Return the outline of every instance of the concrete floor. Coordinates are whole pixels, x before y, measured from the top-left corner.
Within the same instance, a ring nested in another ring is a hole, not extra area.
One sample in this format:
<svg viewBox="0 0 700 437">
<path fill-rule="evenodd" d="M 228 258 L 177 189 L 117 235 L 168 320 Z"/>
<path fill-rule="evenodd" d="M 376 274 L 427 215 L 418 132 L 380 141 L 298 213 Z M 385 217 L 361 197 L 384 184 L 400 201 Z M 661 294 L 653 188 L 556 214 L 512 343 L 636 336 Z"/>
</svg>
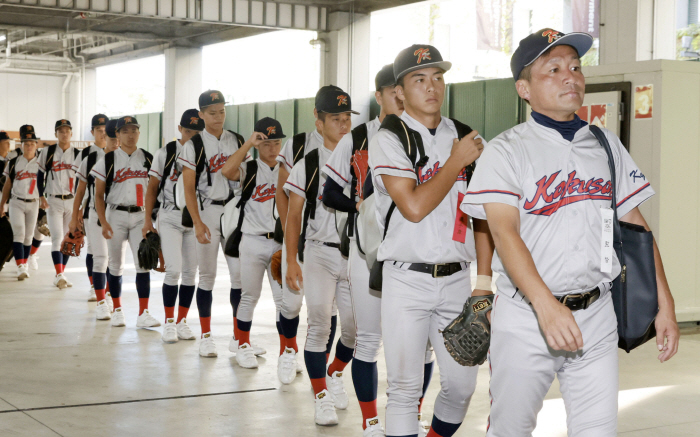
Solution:
<svg viewBox="0 0 700 437">
<path fill-rule="evenodd" d="M 84 272 L 84 259 L 70 261 L 66 274 L 75 286 L 64 290 L 54 289 L 49 243 L 45 243 L 39 253 L 40 270 L 21 283 L 15 280 L 15 266 L 10 262 L 0 274 L 0 436 L 239 436 L 250 435 L 303 436 L 361 436 L 361 417 L 348 371 L 345 380 L 351 400 L 349 409 L 339 412 L 340 425 L 328 429 L 313 424 L 313 401 L 305 371 L 292 385 L 282 386 L 276 376 L 277 335 L 274 322 L 274 306 L 267 286 L 256 312 L 252 336 L 254 342 L 266 347 L 269 353 L 259 359 L 259 370 L 241 369 L 226 348 L 232 331 L 226 265 L 220 256 L 219 277 L 215 291 L 212 326 L 219 355 L 216 359 L 200 359 L 196 341 L 166 345 L 160 341 L 161 328 L 150 330 L 134 328 L 138 307 L 132 268 L 126 270 L 123 302 L 126 314 L 127 328 L 112 328 L 109 323 L 94 320 L 94 303 L 87 303 L 88 280 Z M 684 327 L 679 354 L 667 364 L 658 364 L 654 344 L 648 344 L 628 355 L 621 351 L 619 434 L 626 437 L 699 436 L 700 428 L 700 329 Z M 482 366 L 471 408 L 457 436 L 483 436 L 488 412 L 488 369 Z M 546 398 L 535 437 L 566 436 L 564 408 L 556 383 Z M 151 311 L 160 320 L 163 316 L 161 286 L 163 274 L 153 273 Z M 436 371 L 423 411 L 430 418 L 438 385 Z M 379 367 L 381 417 L 386 400 L 386 372 L 382 360 Z M 189 325 L 199 334 L 197 313 L 194 302 Z M 307 331 L 303 321 L 299 329 L 300 347 Z"/>
</svg>

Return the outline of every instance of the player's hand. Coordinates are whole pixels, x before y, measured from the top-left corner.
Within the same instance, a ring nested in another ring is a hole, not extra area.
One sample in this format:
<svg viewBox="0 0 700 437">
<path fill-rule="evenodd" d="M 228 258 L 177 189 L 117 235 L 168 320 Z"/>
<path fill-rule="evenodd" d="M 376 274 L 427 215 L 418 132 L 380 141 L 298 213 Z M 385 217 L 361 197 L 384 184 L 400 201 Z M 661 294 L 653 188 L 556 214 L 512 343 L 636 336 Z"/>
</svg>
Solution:
<svg viewBox="0 0 700 437">
<path fill-rule="evenodd" d="M 40 197 L 40 208 L 45 210 L 49 208 L 49 205 L 47 199 L 44 197 Z"/>
<path fill-rule="evenodd" d="M 113 234 L 112 228 L 111 228 L 110 224 L 105 221 L 106 222 L 101 222 L 102 232 L 103 237 L 108 240 L 112 238 Z"/>
<path fill-rule="evenodd" d="M 262 133 L 258 132 L 253 132 L 249 139 L 246 142 L 247 146 L 250 147 L 258 147 L 263 141 L 267 140 L 267 136 Z"/>
<path fill-rule="evenodd" d="M 451 152 L 451 156 L 458 160 L 462 167 L 466 167 L 475 161 L 481 154 L 483 150 L 483 142 L 481 138 L 476 138 L 478 131 L 473 131 L 460 140 L 454 139 Z"/>
<path fill-rule="evenodd" d="M 157 230 L 153 227 L 152 220 L 148 219 L 147 218 L 144 222 L 144 226 L 142 229 L 142 234 L 143 238 L 147 238 L 146 237 L 149 232 L 157 233 Z"/>
<path fill-rule="evenodd" d="M 287 285 L 290 290 L 298 292 L 303 288 L 303 281 L 302 270 L 299 264 L 295 261 L 287 264 L 286 274 L 286 278 Z"/>
<path fill-rule="evenodd" d="M 356 203 L 356 209 L 359 213 L 361 205 L 363 201 L 363 199 L 360 199 L 360 201 Z"/>
<path fill-rule="evenodd" d="M 71 219 L 70 223 L 69 224 L 69 231 L 71 234 L 75 234 L 76 233 L 78 229 L 79 221 L 76 219 Z"/>
<path fill-rule="evenodd" d="M 544 334 L 549 347 L 555 350 L 561 350 L 570 352 L 574 352 L 582 349 L 584 347 L 582 334 L 570 309 L 555 299 L 550 297 L 543 304 L 536 307 L 536 311 L 539 324 Z"/>
<path fill-rule="evenodd" d="M 201 244 L 207 244 L 211 243 L 211 234 L 207 226 L 202 222 L 198 224 L 194 224 L 195 232 L 197 240 Z"/>
<path fill-rule="evenodd" d="M 657 349 L 661 352 L 658 358 L 662 363 L 673 357 L 678 351 L 679 340 L 680 334 L 675 314 L 675 309 L 666 307 L 660 308 L 655 321 Z"/>
<path fill-rule="evenodd" d="M 486 290 L 476 289 L 472 292 L 472 296 L 489 296 L 495 294 L 490 290 Z M 487 314 L 487 318 L 490 324 L 491 320 L 491 310 L 489 310 Z"/>
</svg>

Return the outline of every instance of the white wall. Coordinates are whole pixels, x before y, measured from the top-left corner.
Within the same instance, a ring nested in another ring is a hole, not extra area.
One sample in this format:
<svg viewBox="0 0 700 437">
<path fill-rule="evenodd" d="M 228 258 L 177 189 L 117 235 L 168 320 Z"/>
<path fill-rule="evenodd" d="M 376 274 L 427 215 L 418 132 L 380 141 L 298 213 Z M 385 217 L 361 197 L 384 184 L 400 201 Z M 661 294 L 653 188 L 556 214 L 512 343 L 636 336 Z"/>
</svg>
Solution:
<svg viewBox="0 0 700 437">
<path fill-rule="evenodd" d="M 61 96 L 64 77 L 26 74 L 13 74 L 0 72 L 0 123 L 0 129 L 18 131 L 22 124 L 33 124 L 38 136 L 43 139 L 54 139 L 54 123 L 61 118 Z"/>
</svg>

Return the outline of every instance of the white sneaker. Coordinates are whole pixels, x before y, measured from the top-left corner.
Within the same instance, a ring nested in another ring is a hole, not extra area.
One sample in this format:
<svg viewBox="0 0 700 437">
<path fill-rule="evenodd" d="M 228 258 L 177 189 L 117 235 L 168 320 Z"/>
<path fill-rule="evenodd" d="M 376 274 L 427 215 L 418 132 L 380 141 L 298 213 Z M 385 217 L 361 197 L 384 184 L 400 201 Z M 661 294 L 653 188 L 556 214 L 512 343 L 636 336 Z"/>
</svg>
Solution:
<svg viewBox="0 0 700 437">
<path fill-rule="evenodd" d="M 236 361 L 241 367 L 246 368 L 252 369 L 258 367 L 258 363 L 255 355 L 254 350 L 248 343 L 245 343 L 239 347 L 236 354 Z"/>
<path fill-rule="evenodd" d="M 336 371 L 327 379 L 328 390 L 329 390 L 332 396 L 334 402 L 335 408 L 343 410 L 348 408 L 349 402 L 348 396 L 343 384 L 342 372 Z"/>
<path fill-rule="evenodd" d="M 94 286 L 91 286 L 89 293 L 88 302 L 94 302 L 97 300 L 95 291 Z"/>
<path fill-rule="evenodd" d="M 99 320 L 108 320 L 112 318 L 111 313 L 105 300 L 101 300 L 103 301 L 98 302 L 96 306 L 96 319 Z"/>
<path fill-rule="evenodd" d="M 19 264 L 18 267 L 17 272 L 18 270 L 17 278 L 19 281 L 23 281 L 25 279 L 29 278 L 27 264 Z"/>
<path fill-rule="evenodd" d="M 161 326 L 161 323 L 153 317 L 150 313 L 148 309 L 145 309 L 142 314 L 138 316 L 137 321 L 136 327 L 139 328 L 157 327 Z"/>
<path fill-rule="evenodd" d="M 296 352 L 291 348 L 286 348 L 283 354 L 279 356 L 278 361 L 277 375 L 281 383 L 285 384 L 289 384 L 294 381 L 297 371 L 298 363 L 296 359 Z"/>
<path fill-rule="evenodd" d="M 322 426 L 337 425 L 338 423 L 338 418 L 332 397 L 328 391 L 329 390 L 324 390 L 315 395 L 315 423 Z"/>
<path fill-rule="evenodd" d="M 259 356 L 263 355 L 267 353 L 266 349 L 260 346 L 253 344 L 252 345 L 252 346 L 254 353 L 255 356 Z"/>
<path fill-rule="evenodd" d="M 67 287 L 71 287 L 74 285 L 69 281 L 68 280 L 64 275 L 64 277 Z"/>
<path fill-rule="evenodd" d="M 54 280 L 52 284 L 60 289 L 64 289 L 68 287 L 67 282 L 63 274 L 61 273 L 56 275 Z"/>
<path fill-rule="evenodd" d="M 166 343 L 174 343 L 178 341 L 177 326 L 174 319 L 170 318 L 166 320 L 164 327 L 162 337 L 162 341 Z"/>
<path fill-rule="evenodd" d="M 28 259 L 28 264 L 30 269 L 35 270 L 39 269 L 38 268 L 38 264 L 37 259 L 38 261 L 38 256 L 36 255 L 30 255 Z"/>
<path fill-rule="evenodd" d="M 303 371 L 304 367 L 300 362 L 295 360 L 296 362 L 296 372 L 297 374 L 301 374 Z"/>
<path fill-rule="evenodd" d="M 205 357 L 217 357 L 216 347 L 213 340 L 211 336 L 211 332 L 207 332 L 209 333 L 204 333 L 200 341 L 199 352 L 200 356 Z"/>
<path fill-rule="evenodd" d="M 121 307 L 120 308 L 116 308 L 112 314 L 112 321 L 111 323 L 113 327 L 121 327 L 125 326 L 125 317 Z"/>
<path fill-rule="evenodd" d="M 238 340 L 233 337 L 232 338 L 229 343 L 229 351 L 234 354 L 237 353 L 239 347 Z M 253 344 L 252 346 L 254 353 L 255 356 L 260 356 L 266 354 L 267 352 L 265 348 Z"/>
<path fill-rule="evenodd" d="M 186 318 L 183 318 L 177 325 L 177 335 L 179 339 L 186 340 L 194 340 L 195 336 L 188 325 L 187 326 Z"/>
<path fill-rule="evenodd" d="M 382 427 L 378 417 L 374 417 L 366 420 L 366 427 L 363 433 L 363 437 L 385 437 L 385 433 L 383 427 Z"/>
<path fill-rule="evenodd" d="M 422 413 L 418 413 L 418 437 L 425 437 L 427 436 L 430 429 L 430 425 L 427 421 L 423 421 L 422 418 Z"/>
<path fill-rule="evenodd" d="M 114 309 L 113 300 L 111 296 L 111 293 L 107 292 L 105 296 L 105 299 L 109 308 L 110 312 L 114 312 Z"/>
</svg>

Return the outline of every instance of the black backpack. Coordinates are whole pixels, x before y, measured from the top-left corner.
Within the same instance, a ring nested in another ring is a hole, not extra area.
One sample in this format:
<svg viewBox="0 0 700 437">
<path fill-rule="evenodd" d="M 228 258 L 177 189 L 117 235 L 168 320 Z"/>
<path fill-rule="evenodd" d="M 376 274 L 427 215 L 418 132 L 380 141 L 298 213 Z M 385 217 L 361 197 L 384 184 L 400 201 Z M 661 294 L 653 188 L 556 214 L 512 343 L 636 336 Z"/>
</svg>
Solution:
<svg viewBox="0 0 700 437">
<path fill-rule="evenodd" d="M 226 241 L 224 252 L 227 256 L 238 258 L 239 256 L 239 249 L 242 236 L 242 225 L 244 220 L 245 210 L 245 206 L 252 196 L 256 186 L 256 176 L 258 169 L 258 164 L 256 160 L 251 160 L 246 165 L 246 176 L 242 185 L 242 192 L 236 206 L 239 210 L 239 215 L 237 225 L 233 232 Z"/>
<path fill-rule="evenodd" d="M 292 140 L 293 160 L 293 164 L 292 166 L 302 159 L 305 155 L 304 153 L 307 133 L 303 132 L 293 136 Z"/>
<path fill-rule="evenodd" d="M 106 173 L 105 188 L 105 203 L 112 185 L 115 171 L 114 170 L 114 164 L 115 158 L 114 151 L 105 154 L 105 169 Z M 145 157 L 144 166 L 148 172 L 150 169 L 152 162 L 153 157 L 150 153 L 143 149 L 139 149 L 144 153 Z"/>
<path fill-rule="evenodd" d="M 306 199 L 302 227 L 298 244 L 298 255 L 301 262 L 304 262 L 303 255 L 306 238 L 306 233 L 309 219 L 314 220 L 316 210 L 320 176 L 319 171 L 319 150 L 315 149 L 308 152 L 304 157 L 304 161 L 306 177 L 305 188 Z"/>
<path fill-rule="evenodd" d="M 85 219 L 89 218 L 89 207 L 87 207 L 90 203 L 92 197 L 92 193 L 91 189 L 94 185 L 94 176 L 91 175 L 91 170 L 97 162 L 97 151 L 92 152 L 87 155 L 88 162 L 87 160 L 86 173 L 87 185 L 86 189 L 88 196 L 86 207 L 84 210 L 83 217 Z M 84 159 L 84 156 L 81 158 Z"/>
<path fill-rule="evenodd" d="M 51 172 L 53 166 L 55 151 L 56 153 L 57 144 L 52 145 L 48 146 L 47 151 L 48 155 L 45 164 L 45 176 L 43 179 L 43 184 L 41 192 L 45 191 L 48 179 L 49 173 L 53 179 L 55 175 Z M 80 152 L 85 152 L 88 148 L 81 150 L 73 148 L 74 160 L 82 153 Z M 77 189 L 77 183 L 76 186 Z"/>
</svg>

